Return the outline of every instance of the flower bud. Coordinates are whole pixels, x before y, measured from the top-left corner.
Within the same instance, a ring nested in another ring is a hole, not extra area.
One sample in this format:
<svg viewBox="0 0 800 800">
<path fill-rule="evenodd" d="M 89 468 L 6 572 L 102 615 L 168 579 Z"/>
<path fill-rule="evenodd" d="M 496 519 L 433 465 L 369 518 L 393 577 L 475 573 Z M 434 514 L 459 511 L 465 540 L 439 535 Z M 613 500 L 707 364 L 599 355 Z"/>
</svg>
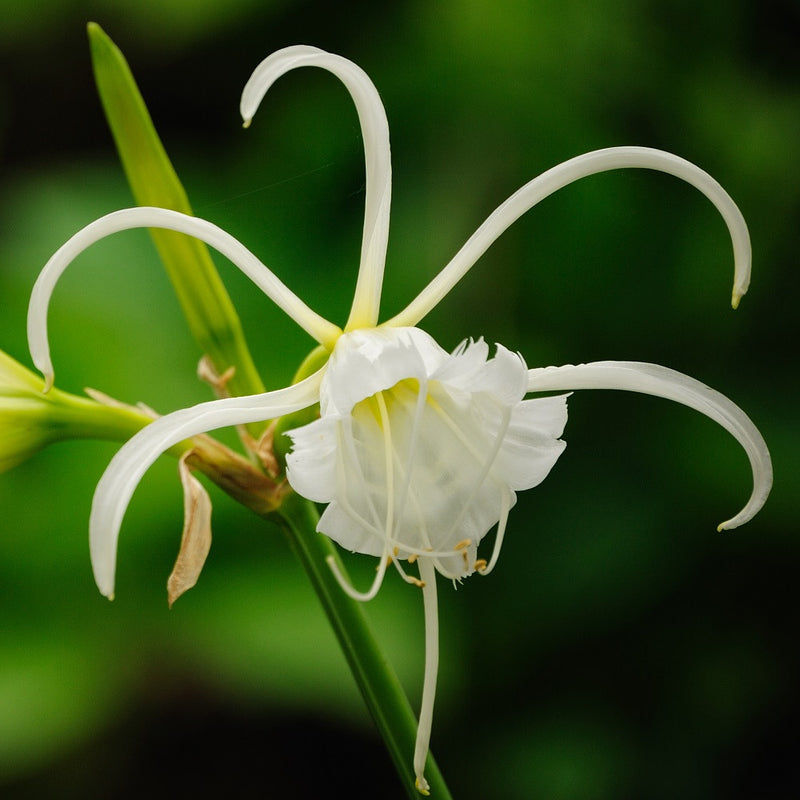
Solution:
<svg viewBox="0 0 800 800">
<path fill-rule="evenodd" d="M 0 472 L 6 471 L 29 458 L 47 445 L 59 440 L 82 438 L 126 440 L 150 421 L 148 417 L 132 408 L 107 406 L 92 400 L 54 389 L 44 394 L 44 380 L 4 352 L 0 350 Z"/>
</svg>

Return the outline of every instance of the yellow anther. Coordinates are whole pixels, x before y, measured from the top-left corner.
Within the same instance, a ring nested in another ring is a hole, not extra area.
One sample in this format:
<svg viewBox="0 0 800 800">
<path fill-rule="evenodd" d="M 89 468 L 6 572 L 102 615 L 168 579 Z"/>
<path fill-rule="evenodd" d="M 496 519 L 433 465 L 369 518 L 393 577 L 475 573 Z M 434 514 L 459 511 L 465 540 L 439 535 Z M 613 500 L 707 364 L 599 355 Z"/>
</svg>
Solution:
<svg viewBox="0 0 800 800">
<path fill-rule="evenodd" d="M 474 570 L 479 571 L 485 570 L 489 563 L 484 559 L 477 559 L 474 565 Z"/>
<path fill-rule="evenodd" d="M 420 588 L 425 588 L 425 582 L 417 578 L 412 576 L 408 576 L 408 582 Z"/>
<path fill-rule="evenodd" d="M 415 554 L 410 554 L 407 560 L 409 564 L 411 564 L 415 563 L 419 555 Z"/>
<path fill-rule="evenodd" d="M 399 549 L 396 545 L 393 549 L 393 553 L 394 557 L 397 557 L 399 554 Z"/>
<path fill-rule="evenodd" d="M 454 550 L 460 550 L 470 546 L 472 542 L 471 543 L 471 539 L 467 538 L 462 540 L 455 545 Z"/>
</svg>

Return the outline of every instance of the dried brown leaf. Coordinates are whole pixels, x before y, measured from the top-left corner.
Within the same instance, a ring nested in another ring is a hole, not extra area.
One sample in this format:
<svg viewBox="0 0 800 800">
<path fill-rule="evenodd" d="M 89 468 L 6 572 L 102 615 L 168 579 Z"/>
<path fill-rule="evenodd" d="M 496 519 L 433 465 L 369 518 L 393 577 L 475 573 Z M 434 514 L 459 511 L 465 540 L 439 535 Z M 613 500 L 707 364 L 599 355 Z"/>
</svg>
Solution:
<svg viewBox="0 0 800 800">
<path fill-rule="evenodd" d="M 192 474 L 186 462 L 189 452 L 179 460 L 179 471 L 184 494 L 184 524 L 180 549 L 175 564 L 167 582 L 169 607 L 184 593 L 196 584 L 203 567 L 211 546 L 211 500 L 204 487 Z"/>
</svg>

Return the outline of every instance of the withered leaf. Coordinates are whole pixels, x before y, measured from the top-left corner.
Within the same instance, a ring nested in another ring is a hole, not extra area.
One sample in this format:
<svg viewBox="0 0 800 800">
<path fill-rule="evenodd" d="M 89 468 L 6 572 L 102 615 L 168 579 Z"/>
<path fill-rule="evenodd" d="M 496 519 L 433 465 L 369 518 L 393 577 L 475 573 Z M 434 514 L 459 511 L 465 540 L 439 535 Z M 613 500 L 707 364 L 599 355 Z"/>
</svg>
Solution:
<svg viewBox="0 0 800 800">
<path fill-rule="evenodd" d="M 168 600 L 170 608 L 179 597 L 196 584 L 211 546 L 211 499 L 203 486 L 191 473 L 185 461 L 192 451 L 183 455 L 179 462 L 179 472 L 184 494 L 184 524 L 180 549 L 175 564 L 167 582 Z"/>
</svg>

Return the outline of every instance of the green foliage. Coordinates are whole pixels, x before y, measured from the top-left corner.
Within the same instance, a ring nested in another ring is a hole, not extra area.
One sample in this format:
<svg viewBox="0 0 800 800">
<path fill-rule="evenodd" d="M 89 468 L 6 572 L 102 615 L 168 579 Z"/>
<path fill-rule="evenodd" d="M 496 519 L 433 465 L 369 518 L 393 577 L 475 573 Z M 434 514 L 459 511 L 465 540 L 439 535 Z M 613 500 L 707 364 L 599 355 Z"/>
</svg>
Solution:
<svg viewBox="0 0 800 800">
<path fill-rule="evenodd" d="M 99 95 L 127 177 L 137 205 L 161 207 L 192 215 L 192 210 L 184 189 L 162 145 L 124 56 L 96 23 L 89 23 L 88 32 L 95 76 Z M 172 231 L 153 229 L 151 235 L 160 257 L 174 287 L 190 330 L 202 353 L 210 358 L 218 374 L 234 368 L 227 388 L 235 395 L 254 394 L 265 391 L 244 340 L 239 318 L 212 261 L 206 246 L 198 240 Z"/>
</svg>

